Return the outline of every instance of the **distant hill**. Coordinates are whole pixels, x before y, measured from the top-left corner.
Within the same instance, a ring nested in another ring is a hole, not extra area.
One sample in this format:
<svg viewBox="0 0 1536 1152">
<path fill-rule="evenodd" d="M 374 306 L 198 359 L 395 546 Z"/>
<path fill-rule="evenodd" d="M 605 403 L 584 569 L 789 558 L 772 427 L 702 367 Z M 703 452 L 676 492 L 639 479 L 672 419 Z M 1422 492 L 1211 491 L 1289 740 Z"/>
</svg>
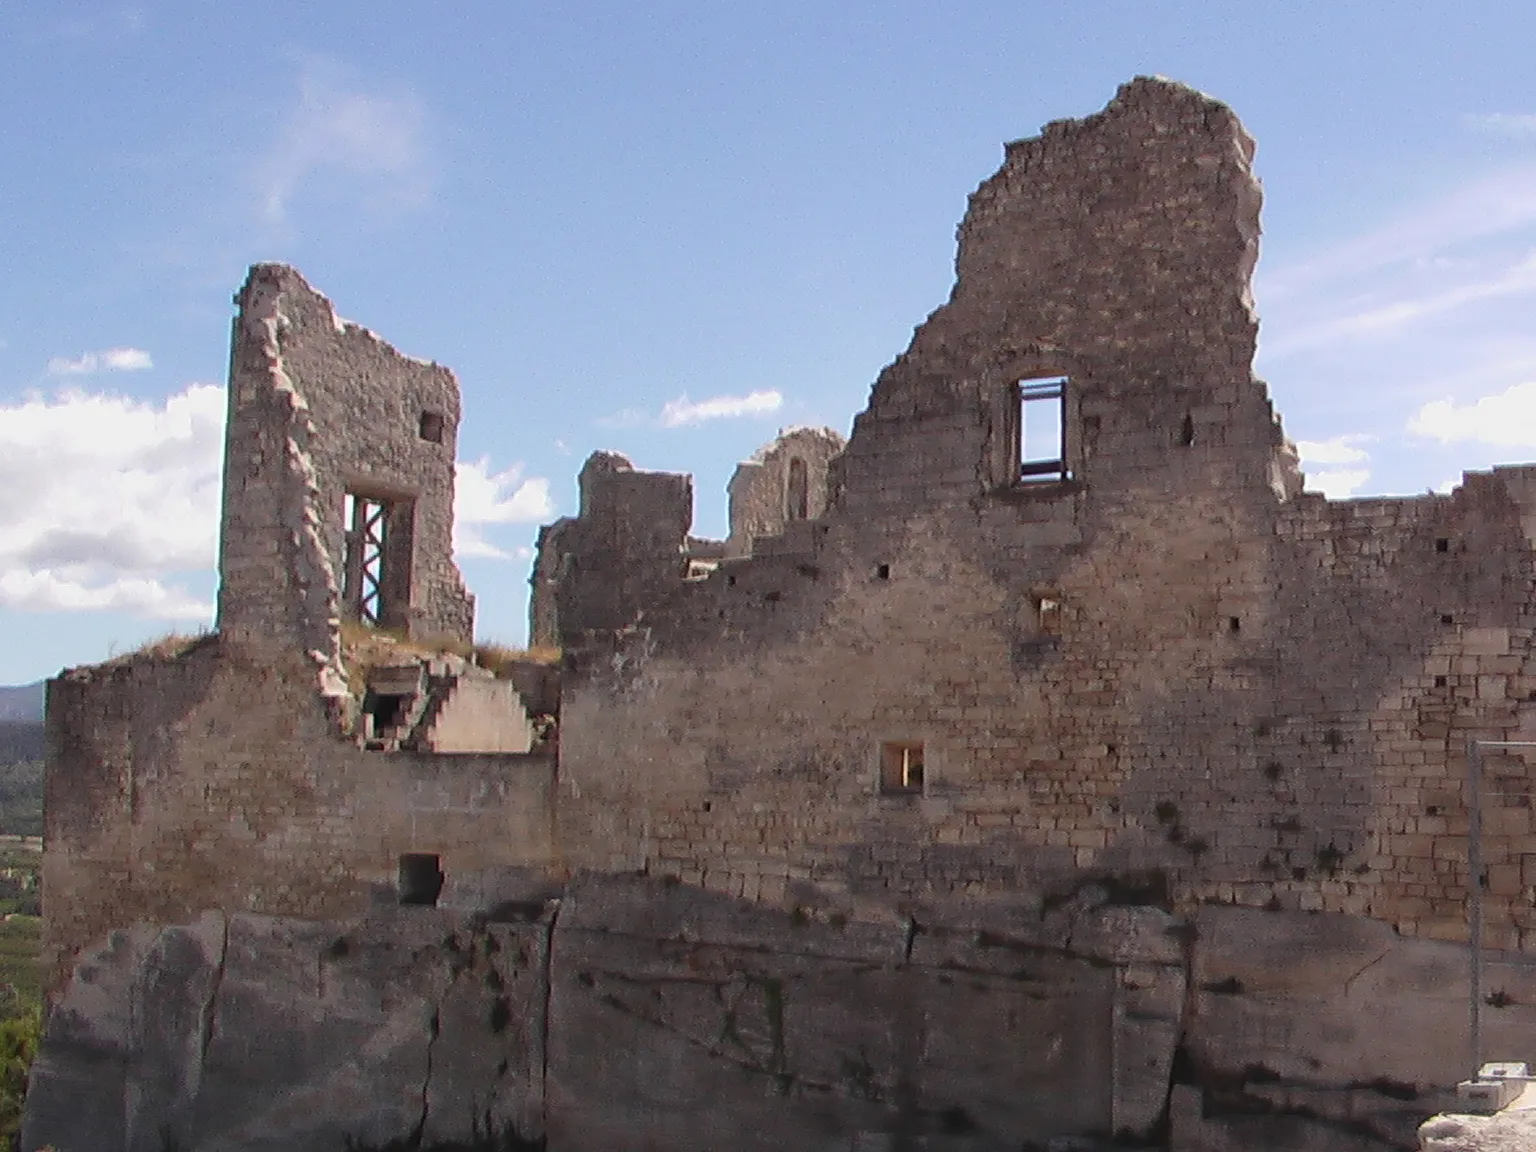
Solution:
<svg viewBox="0 0 1536 1152">
<path fill-rule="evenodd" d="M 43 828 L 43 788 L 45 749 L 45 726 L 40 720 L 20 721 L 0 721 L 0 834 L 41 835 Z"/>
<path fill-rule="evenodd" d="M 41 722 L 0 720 L 0 768 L 18 763 L 43 760 L 45 755 L 45 728 Z"/>
<path fill-rule="evenodd" d="M 0 686 L 0 721 L 24 721 L 41 722 L 44 717 L 44 681 L 39 681 L 31 684 L 18 686 Z"/>
</svg>

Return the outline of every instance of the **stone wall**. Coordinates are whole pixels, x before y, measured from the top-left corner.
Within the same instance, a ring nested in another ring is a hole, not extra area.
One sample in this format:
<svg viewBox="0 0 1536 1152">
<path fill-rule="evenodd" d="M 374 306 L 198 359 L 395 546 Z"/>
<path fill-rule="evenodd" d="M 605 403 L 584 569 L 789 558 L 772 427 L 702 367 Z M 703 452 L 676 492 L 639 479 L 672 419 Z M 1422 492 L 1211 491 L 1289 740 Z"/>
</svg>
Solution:
<svg viewBox="0 0 1536 1152">
<path fill-rule="evenodd" d="M 830 463 L 845 446 L 845 439 L 831 428 L 799 428 L 787 430 L 736 468 L 728 486 L 730 532 L 724 555 L 736 557 L 751 555 L 757 538 L 781 535 L 789 522 L 818 519 L 826 509 L 829 498 L 828 480 Z"/>
<path fill-rule="evenodd" d="M 472 639 L 474 606 L 450 557 L 459 401 L 457 384 L 447 368 L 403 356 L 365 328 L 338 319 L 331 305 L 289 267 L 257 264 L 236 299 L 240 311 L 233 324 L 220 559 L 219 628 L 237 641 L 285 641 L 335 657 L 335 621 L 346 612 L 345 500 L 349 492 L 392 503 L 385 559 L 384 625 L 416 637 Z"/>
<path fill-rule="evenodd" d="M 56 987 L 81 949 L 136 921 L 182 922 L 209 908 L 315 918 L 356 916 L 376 901 L 396 902 L 399 858 L 404 853 L 438 854 L 450 894 L 457 874 L 499 866 L 547 867 L 555 858 L 552 812 L 554 761 L 543 755 L 440 755 L 365 751 L 341 735 L 314 686 L 304 653 L 276 656 L 264 646 L 252 652 L 225 638 L 210 638 L 186 655 L 169 659 L 141 656 L 68 673 L 48 685 L 47 845 L 43 863 L 45 965 Z"/>
<path fill-rule="evenodd" d="M 560 625 L 567 652 L 562 727 L 559 839 L 571 858 L 597 868 L 640 868 L 765 901 L 819 889 L 858 902 L 1015 891 L 1040 876 L 1156 877 L 1183 907 L 1201 901 L 1366 914 L 1414 935 L 1465 938 L 1465 740 L 1521 735 L 1536 681 L 1531 665 L 1532 469 L 1472 476 L 1451 495 L 1335 503 L 1307 494 L 1262 385 L 1251 373 L 1255 331 L 1248 286 L 1257 250 L 1259 191 L 1250 169 L 1252 143 L 1226 107 L 1169 81 L 1135 80 L 1100 114 L 1009 146 L 1003 168 L 975 193 L 961 230 L 956 289 L 880 379 L 832 473 L 826 512 L 695 581 L 650 559 L 673 555 L 688 526 L 641 499 L 568 524 Z M 1490 943 L 1536 948 L 1529 812 L 1516 797 L 1489 801 Z M 1065 376 L 1063 476 L 1019 478 L 1017 381 Z M 922 788 L 884 794 L 880 766 L 883 744 L 922 745 Z M 1511 791 L 1525 770 L 1497 761 L 1489 769 Z"/>
</svg>

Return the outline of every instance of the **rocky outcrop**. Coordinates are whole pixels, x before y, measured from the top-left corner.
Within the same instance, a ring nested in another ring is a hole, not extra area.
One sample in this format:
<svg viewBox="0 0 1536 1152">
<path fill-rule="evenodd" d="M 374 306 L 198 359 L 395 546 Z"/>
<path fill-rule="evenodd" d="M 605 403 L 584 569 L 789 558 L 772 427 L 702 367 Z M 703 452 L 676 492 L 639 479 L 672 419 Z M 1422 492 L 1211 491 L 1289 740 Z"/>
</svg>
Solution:
<svg viewBox="0 0 1536 1152">
<path fill-rule="evenodd" d="M 25 1147 L 72 1152 L 234 1152 L 432 1145 L 512 1133 L 563 1152 L 748 1149 L 1010 1149 L 1061 1138 L 1196 1150 L 1413 1150 L 1417 1125 L 1449 1103 L 1439 1089 L 1459 1079 L 1465 1014 L 1463 949 L 1398 938 L 1389 928 L 1357 918 L 1209 907 L 1191 921 L 1093 884 L 1059 900 L 918 908 L 905 914 L 802 908 L 784 912 L 644 877 L 592 877 L 549 899 L 483 900 L 480 913 L 394 906 L 347 925 L 212 912 L 191 925 L 120 931 L 81 963 L 51 1019 L 26 1109 Z M 1536 976 L 1528 967 L 1492 963 L 1487 1051 L 1519 1059 L 1519 1037 L 1535 1034 Z"/>
<path fill-rule="evenodd" d="M 1484 1116 L 1455 1114 L 1436 1117 L 1422 1125 L 1419 1133 L 1422 1152 L 1527 1152 L 1536 1147 L 1536 1110 L 1527 1109 Z"/>
</svg>

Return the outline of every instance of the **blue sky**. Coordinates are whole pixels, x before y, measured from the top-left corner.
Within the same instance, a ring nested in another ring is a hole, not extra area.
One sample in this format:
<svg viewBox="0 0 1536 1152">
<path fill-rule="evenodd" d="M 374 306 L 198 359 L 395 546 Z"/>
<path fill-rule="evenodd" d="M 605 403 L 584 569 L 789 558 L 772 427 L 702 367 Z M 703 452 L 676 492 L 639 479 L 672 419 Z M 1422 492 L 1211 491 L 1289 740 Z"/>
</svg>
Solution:
<svg viewBox="0 0 1536 1152">
<path fill-rule="evenodd" d="M 573 510 L 575 470 L 592 449 L 618 448 L 642 466 L 694 473 L 697 532 L 722 535 L 731 467 L 788 424 L 826 424 L 846 432 L 872 381 L 950 290 L 954 231 L 969 192 L 1000 163 L 1002 142 L 1102 107 L 1120 82 L 1143 72 L 1176 77 L 1231 103 L 1258 141 L 1266 238 L 1255 290 L 1263 322 L 1259 363 L 1315 487 L 1336 496 L 1425 492 L 1492 463 L 1536 458 L 1536 68 L 1536 7 L 1526 3 L 969 3 L 362 4 L 229 6 L 145 1 L 0 7 L 0 253 L 0 683 L 22 683 L 208 621 L 230 298 L 252 261 L 291 261 L 349 317 L 411 354 L 451 365 L 462 382 L 460 558 L 487 638 L 522 639 L 528 552 L 539 521 Z"/>
</svg>

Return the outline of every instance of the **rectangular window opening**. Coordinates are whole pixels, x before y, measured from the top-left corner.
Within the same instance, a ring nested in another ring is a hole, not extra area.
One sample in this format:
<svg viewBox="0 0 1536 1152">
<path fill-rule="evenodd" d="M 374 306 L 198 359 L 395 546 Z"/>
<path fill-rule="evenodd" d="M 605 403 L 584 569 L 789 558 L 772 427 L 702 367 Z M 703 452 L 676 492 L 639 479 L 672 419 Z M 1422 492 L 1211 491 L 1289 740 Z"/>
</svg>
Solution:
<svg viewBox="0 0 1536 1152">
<path fill-rule="evenodd" d="M 1021 380 L 1016 386 L 1018 414 L 1018 457 L 1019 481 L 1029 483 L 1059 481 L 1071 478 L 1067 464 L 1065 431 L 1067 377 Z"/>
<path fill-rule="evenodd" d="M 406 718 L 408 697 L 394 694 L 371 694 L 365 698 L 365 711 L 371 716 L 373 733 L 377 734 L 396 727 Z"/>
<path fill-rule="evenodd" d="M 884 742 L 881 746 L 881 793 L 897 795 L 922 793 L 924 785 L 924 746 L 922 742 L 906 741 Z"/>
<path fill-rule="evenodd" d="M 441 444 L 444 438 L 445 424 L 445 419 L 442 414 L 425 410 L 420 416 L 419 425 L 419 438 L 432 443 Z"/>
<path fill-rule="evenodd" d="M 352 493 L 347 493 L 344 516 L 347 527 L 345 538 L 345 598 L 349 614 L 361 622 L 376 627 L 382 626 L 386 614 L 385 591 L 388 585 L 385 576 L 385 559 L 393 506 L 388 502 Z"/>
<path fill-rule="evenodd" d="M 437 854 L 407 853 L 399 857 L 398 879 L 397 886 L 400 905 L 436 906 L 444 884 L 445 877 L 440 865 L 440 858 Z"/>
</svg>

